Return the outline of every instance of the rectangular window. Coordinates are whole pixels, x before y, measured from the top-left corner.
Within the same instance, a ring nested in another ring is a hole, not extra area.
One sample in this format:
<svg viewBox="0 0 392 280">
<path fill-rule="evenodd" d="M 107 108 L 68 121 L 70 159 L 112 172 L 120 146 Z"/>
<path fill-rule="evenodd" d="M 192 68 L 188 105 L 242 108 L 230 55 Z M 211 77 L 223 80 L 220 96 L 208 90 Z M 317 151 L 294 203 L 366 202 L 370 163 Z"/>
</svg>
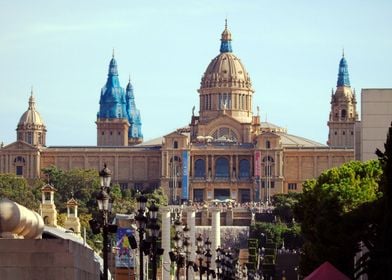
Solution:
<svg viewBox="0 0 392 280">
<path fill-rule="evenodd" d="M 272 188 L 276 187 L 275 186 L 274 181 L 270 181 L 269 183 L 269 187 Z M 262 181 L 261 187 L 264 188 L 267 186 L 267 182 L 266 181 Z"/>
<path fill-rule="evenodd" d="M 123 190 L 127 189 L 128 187 L 128 183 L 119 183 L 120 188 Z"/>
<path fill-rule="evenodd" d="M 194 202 L 203 202 L 204 200 L 204 189 L 194 189 L 193 192 L 193 198 Z"/>
<path fill-rule="evenodd" d="M 297 184 L 295 183 L 288 183 L 288 190 L 297 190 Z"/>
<path fill-rule="evenodd" d="M 139 191 L 143 190 L 143 183 L 135 183 L 134 186 L 135 191 Z"/>
<path fill-rule="evenodd" d="M 23 176 L 23 166 L 16 166 L 16 175 L 19 176 Z"/>
</svg>

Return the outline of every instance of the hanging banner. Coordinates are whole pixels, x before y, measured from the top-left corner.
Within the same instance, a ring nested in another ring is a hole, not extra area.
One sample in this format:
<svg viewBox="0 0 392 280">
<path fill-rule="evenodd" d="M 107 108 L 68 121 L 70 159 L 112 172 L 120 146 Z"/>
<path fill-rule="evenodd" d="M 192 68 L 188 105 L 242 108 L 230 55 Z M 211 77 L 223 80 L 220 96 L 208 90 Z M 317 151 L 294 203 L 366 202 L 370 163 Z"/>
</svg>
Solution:
<svg viewBox="0 0 392 280">
<path fill-rule="evenodd" d="M 255 151 L 254 160 L 254 166 L 255 174 L 254 174 L 256 178 L 260 178 L 261 176 L 261 151 Z"/>
<path fill-rule="evenodd" d="M 134 235 L 134 230 L 129 228 L 119 228 L 117 229 L 116 240 L 116 247 L 115 262 L 115 266 L 121 268 L 133 268 L 134 266 L 134 261 L 133 250 L 131 249 L 130 242 L 128 237 Z"/>
<path fill-rule="evenodd" d="M 188 200 L 189 198 L 189 162 L 188 158 L 189 156 L 189 152 L 187 151 L 183 151 L 182 156 L 182 199 L 184 200 Z"/>
</svg>

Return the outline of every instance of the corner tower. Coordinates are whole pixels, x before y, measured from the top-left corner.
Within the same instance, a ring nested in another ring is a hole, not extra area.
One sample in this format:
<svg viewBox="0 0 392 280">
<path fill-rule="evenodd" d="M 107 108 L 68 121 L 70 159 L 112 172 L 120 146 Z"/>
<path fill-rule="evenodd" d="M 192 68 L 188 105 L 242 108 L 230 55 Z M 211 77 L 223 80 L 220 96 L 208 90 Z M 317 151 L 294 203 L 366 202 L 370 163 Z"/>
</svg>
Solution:
<svg viewBox="0 0 392 280">
<path fill-rule="evenodd" d="M 31 90 L 31 94 L 29 100 L 29 104 L 28 109 L 21 117 L 17 126 L 17 140 L 23 141 L 34 146 L 41 147 L 46 145 L 46 127 L 39 113 L 36 109 L 35 104 L 35 99 L 33 94 L 33 90 Z"/>
<path fill-rule="evenodd" d="M 220 54 L 213 59 L 208 66 L 202 78 L 200 87 L 198 91 L 199 95 L 200 116 L 199 121 L 202 123 L 208 122 L 223 114 L 230 116 L 241 123 L 251 123 L 252 119 L 252 96 L 254 92 L 249 75 L 241 61 L 233 54 L 231 44 L 232 36 L 227 26 L 227 21 L 226 19 L 225 28 L 221 35 Z"/>
<path fill-rule="evenodd" d="M 351 88 L 350 84 L 347 61 L 346 60 L 343 53 L 339 66 L 338 78 L 336 91 L 331 93 L 331 109 L 328 123 L 329 131 L 329 135 L 327 144 L 331 147 L 339 147 L 354 148 L 354 134 L 355 136 L 354 128 L 355 124 L 358 119 L 358 115 L 356 109 L 356 105 L 357 103 L 355 93 Z"/>
<path fill-rule="evenodd" d="M 100 108 L 97 114 L 97 146 L 126 146 L 141 143 L 143 138 L 141 131 L 140 113 L 136 108 L 133 91 L 133 87 L 129 81 L 126 91 L 120 85 L 118 74 L 117 63 L 113 55 L 113 56 L 110 62 L 107 81 L 101 91 L 100 102 Z"/>
</svg>

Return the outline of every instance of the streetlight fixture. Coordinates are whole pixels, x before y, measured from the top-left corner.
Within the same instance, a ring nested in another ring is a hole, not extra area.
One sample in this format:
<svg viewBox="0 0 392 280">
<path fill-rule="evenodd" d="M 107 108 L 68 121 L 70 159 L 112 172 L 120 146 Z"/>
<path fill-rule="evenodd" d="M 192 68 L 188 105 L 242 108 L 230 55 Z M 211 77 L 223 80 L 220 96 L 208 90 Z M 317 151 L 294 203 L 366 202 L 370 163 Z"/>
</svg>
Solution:
<svg viewBox="0 0 392 280">
<path fill-rule="evenodd" d="M 111 171 L 105 164 L 103 169 L 99 173 L 101 185 L 101 189 L 96 198 L 99 211 L 101 215 L 101 220 L 99 221 L 93 219 L 89 221 L 92 230 L 94 234 L 100 233 L 102 227 L 103 239 L 103 279 L 108 280 L 108 249 L 109 245 L 108 234 L 113 233 L 117 231 L 117 226 L 108 223 L 109 215 L 112 210 L 112 201 L 110 195 L 109 196 L 110 191 Z"/>
<path fill-rule="evenodd" d="M 143 255 L 144 243 L 143 245 L 144 239 L 144 235 L 147 223 L 147 218 L 144 214 L 146 209 L 146 205 L 147 199 L 145 196 L 141 195 L 137 198 L 138 208 L 138 213 L 135 218 L 137 225 L 138 229 L 137 230 L 139 233 L 139 278 L 140 280 L 144 280 L 144 271 L 143 264 L 144 260 Z"/>
<path fill-rule="evenodd" d="M 201 234 L 199 234 L 199 235 L 196 239 L 197 244 L 197 248 L 196 253 L 198 257 L 199 263 L 199 272 L 200 280 L 202 280 L 203 268 L 202 263 L 203 265 L 204 251 L 203 244 L 203 240 Z"/>
<path fill-rule="evenodd" d="M 139 280 L 144 280 L 144 255 L 148 255 L 150 260 L 152 261 L 152 280 L 156 280 L 157 272 L 157 258 L 163 254 L 163 249 L 157 247 L 157 241 L 159 237 L 160 231 L 160 227 L 158 224 L 158 214 L 159 208 L 154 201 L 148 209 L 149 214 L 149 218 L 145 216 L 147 199 L 144 195 L 140 195 L 137 199 L 138 205 L 138 213 L 135 218 L 137 224 L 139 235 L 139 276 Z M 144 239 L 144 233 L 146 232 L 146 227 L 149 231 L 149 240 Z"/>
<path fill-rule="evenodd" d="M 209 280 L 210 268 L 211 260 L 212 256 L 211 251 L 211 240 L 210 242 L 209 237 L 207 237 L 207 239 L 204 244 L 205 245 L 205 249 L 206 253 L 205 252 L 206 262 L 206 272 L 207 280 Z"/>
<path fill-rule="evenodd" d="M 159 235 L 160 231 L 160 227 L 157 222 L 158 220 L 158 215 L 159 207 L 153 202 L 149 209 L 150 218 L 148 227 L 150 231 L 151 242 L 150 245 L 150 254 L 149 254 L 152 261 L 152 280 L 156 280 L 157 272 L 157 257 L 158 257 L 163 254 L 163 249 L 157 247 L 157 242 Z"/>
<path fill-rule="evenodd" d="M 197 267 L 194 262 L 189 260 L 191 252 L 190 231 L 189 227 L 186 224 L 183 228 L 181 221 L 181 212 L 176 212 L 177 216 L 174 223 L 175 229 L 175 235 L 173 239 L 174 243 L 174 250 L 169 253 L 171 261 L 176 263 L 177 267 L 176 274 L 176 279 L 180 280 L 180 271 L 183 266 L 185 269 L 185 276 L 186 280 L 188 280 L 189 276 L 188 271 L 189 267 L 193 267 L 194 271 L 197 271 Z"/>
</svg>

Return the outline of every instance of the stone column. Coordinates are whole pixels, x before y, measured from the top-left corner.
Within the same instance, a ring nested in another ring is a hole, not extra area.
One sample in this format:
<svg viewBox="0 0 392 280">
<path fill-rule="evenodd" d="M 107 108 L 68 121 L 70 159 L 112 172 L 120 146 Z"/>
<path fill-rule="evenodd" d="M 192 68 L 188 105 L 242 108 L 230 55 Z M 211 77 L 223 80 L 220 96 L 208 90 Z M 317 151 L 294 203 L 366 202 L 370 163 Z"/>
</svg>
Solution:
<svg viewBox="0 0 392 280">
<path fill-rule="evenodd" d="M 216 249 L 221 246 L 220 229 L 220 210 L 218 207 L 215 207 L 211 208 L 212 219 L 212 223 L 211 234 L 212 234 L 211 239 L 212 244 L 211 245 L 211 252 L 212 256 L 211 263 L 211 268 L 215 270 L 216 269 L 216 265 L 215 261 L 217 257 L 217 254 Z"/>
<path fill-rule="evenodd" d="M 160 207 L 161 211 L 162 221 L 162 247 L 164 250 L 163 256 L 162 261 L 163 259 L 162 270 L 162 280 L 170 280 L 170 266 L 171 262 L 170 260 L 169 253 L 171 249 L 170 244 L 171 239 L 170 236 L 170 207 L 168 206 L 164 206 Z"/>
<path fill-rule="evenodd" d="M 189 259 L 189 261 L 191 261 L 195 262 L 196 258 L 196 240 L 195 215 L 196 214 L 194 206 L 190 206 L 186 208 L 187 216 L 187 224 L 190 229 L 190 231 L 191 253 Z M 195 273 L 192 267 L 189 267 L 188 274 L 188 278 L 189 280 L 193 280 L 195 277 Z"/>
</svg>

